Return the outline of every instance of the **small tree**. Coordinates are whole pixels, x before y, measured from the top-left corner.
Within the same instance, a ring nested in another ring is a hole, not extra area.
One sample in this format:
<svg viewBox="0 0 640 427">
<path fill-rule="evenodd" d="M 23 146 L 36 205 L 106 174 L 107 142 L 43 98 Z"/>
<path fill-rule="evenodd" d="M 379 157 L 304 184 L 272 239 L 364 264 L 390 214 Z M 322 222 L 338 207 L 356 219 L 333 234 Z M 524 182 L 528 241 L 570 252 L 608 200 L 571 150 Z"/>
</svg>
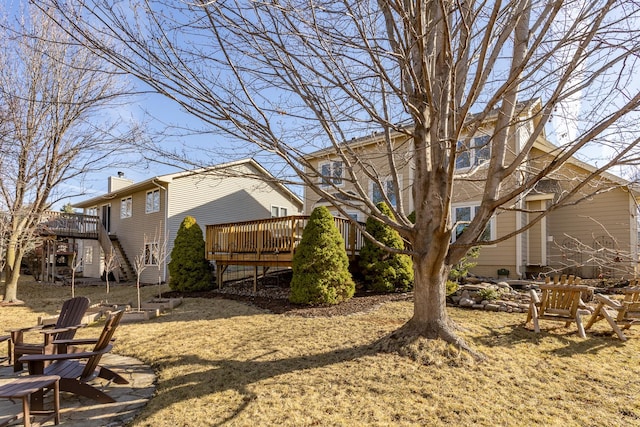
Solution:
<svg viewBox="0 0 640 427">
<path fill-rule="evenodd" d="M 452 266 L 451 270 L 449 274 L 449 279 L 458 282 L 460 282 L 469 275 L 469 270 L 477 265 L 477 262 L 473 261 L 479 257 L 480 249 L 479 247 L 474 247 L 469 250 L 465 256 L 461 258 L 459 262 Z"/>
<path fill-rule="evenodd" d="M 113 246 L 108 253 L 105 253 L 104 260 L 104 271 L 106 283 L 106 292 L 108 295 L 110 290 L 109 279 L 110 275 L 115 269 L 119 267 L 119 262 L 115 253 Z"/>
<path fill-rule="evenodd" d="M 75 296 L 75 278 L 76 272 L 82 265 L 82 258 L 79 258 L 77 252 L 73 252 L 71 262 L 72 277 L 71 278 L 71 297 L 74 298 Z"/>
<path fill-rule="evenodd" d="M 142 273 L 146 268 L 146 259 L 145 248 L 144 246 L 135 257 L 133 262 L 136 275 L 137 300 L 137 310 L 140 311 L 141 309 L 140 283 L 140 277 Z M 145 237 L 145 244 L 146 242 L 146 235 Z"/>
<path fill-rule="evenodd" d="M 366 240 L 360 252 L 360 265 L 369 289 L 379 292 L 407 291 L 412 288 L 414 276 L 412 260 L 407 254 L 393 253 L 374 243 L 370 240 Z M 391 249 L 405 250 L 404 243 L 398 232 L 371 215 L 366 222 L 366 231 L 380 243 Z M 395 221 L 394 215 L 386 203 L 380 202 L 376 206 L 381 213 Z"/>
<path fill-rule="evenodd" d="M 296 303 L 314 304 L 321 303 L 336 304 L 351 298 L 355 291 L 355 284 L 349 271 L 349 262 L 343 238 L 334 223 L 333 217 L 326 207 L 322 206 L 314 209 L 304 230 L 302 239 L 293 257 L 293 277 L 291 283 L 291 290 L 290 301 Z"/>
<path fill-rule="evenodd" d="M 156 231 L 154 238 L 155 244 L 151 246 L 151 256 L 155 259 L 158 277 L 157 282 L 158 298 L 162 298 L 161 288 L 163 267 L 168 257 L 167 246 L 168 248 L 168 239 L 165 234 L 162 239 L 160 236 L 162 236 L 161 227 L 159 227 Z"/>
<path fill-rule="evenodd" d="M 187 215 L 182 222 L 176 236 L 171 254 L 171 260 L 168 265 L 170 277 L 169 285 L 172 290 L 181 291 L 195 291 L 208 289 L 211 285 L 209 264 L 205 257 L 205 244 L 202 231 L 193 217 Z"/>
</svg>

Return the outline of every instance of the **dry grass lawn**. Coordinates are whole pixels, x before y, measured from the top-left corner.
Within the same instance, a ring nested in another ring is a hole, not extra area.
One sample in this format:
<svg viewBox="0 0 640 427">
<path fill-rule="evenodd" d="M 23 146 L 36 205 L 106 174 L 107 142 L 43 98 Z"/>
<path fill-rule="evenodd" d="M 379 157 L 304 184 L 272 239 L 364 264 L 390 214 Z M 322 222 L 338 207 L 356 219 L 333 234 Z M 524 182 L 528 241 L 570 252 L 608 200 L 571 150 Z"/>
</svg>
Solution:
<svg viewBox="0 0 640 427">
<path fill-rule="evenodd" d="M 376 341 L 400 326 L 411 316 L 412 304 L 405 302 L 393 302 L 367 313 L 342 317 L 308 318 L 272 314 L 234 301 L 219 299 L 188 299 L 171 313 L 144 323 L 120 325 L 114 352 L 135 357 L 153 366 L 158 374 L 157 394 L 135 420 L 133 426 L 306 426 L 311 425 L 334 426 L 370 425 L 375 426 L 518 426 L 522 425 L 569 426 L 621 426 L 640 425 L 640 328 L 630 330 L 626 344 L 608 334 L 605 322 L 600 322 L 584 341 L 575 331 L 542 321 L 544 332 L 538 335 L 522 328 L 526 315 L 450 309 L 451 316 L 465 329 L 461 334 L 489 360 L 475 365 L 462 356 L 449 362 L 436 354 L 427 366 L 397 355 L 373 351 Z M 70 294 L 70 288 L 22 282 L 18 294 L 27 305 L 0 308 L 0 325 L 4 329 L 35 321 L 39 315 L 52 314 Z M 108 299 L 112 302 L 135 301 L 135 287 L 114 285 Z M 104 287 L 80 287 L 75 292 L 97 302 L 106 297 Z M 78 336 L 97 335 L 99 325 L 81 330 Z M 158 291 L 156 287 L 142 288 L 145 298 Z"/>
</svg>

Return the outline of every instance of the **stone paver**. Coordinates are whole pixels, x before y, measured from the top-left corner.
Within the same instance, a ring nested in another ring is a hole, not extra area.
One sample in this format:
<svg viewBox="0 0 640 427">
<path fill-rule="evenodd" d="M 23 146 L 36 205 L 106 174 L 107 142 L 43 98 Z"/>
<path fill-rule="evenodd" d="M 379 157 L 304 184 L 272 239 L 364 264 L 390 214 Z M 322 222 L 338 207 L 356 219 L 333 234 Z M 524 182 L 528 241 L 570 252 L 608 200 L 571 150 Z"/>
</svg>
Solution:
<svg viewBox="0 0 640 427">
<path fill-rule="evenodd" d="M 93 400 L 60 391 L 61 406 L 61 425 L 71 427 L 82 427 L 91 426 L 112 427 L 123 426 L 132 421 L 136 414 L 144 407 L 155 391 L 155 374 L 151 368 L 136 359 L 112 354 L 105 354 L 101 360 L 101 365 L 106 366 L 119 373 L 128 380 L 129 384 L 121 385 L 110 383 L 101 379 L 92 382 L 116 400 L 113 404 L 98 404 Z M 0 423 L 12 414 L 21 412 L 21 401 L 12 402 L 7 399 L 0 399 Z M 11 381 L 16 378 L 18 374 L 14 373 L 12 367 L 4 363 L 0 368 L 0 385 Z M 51 407 L 52 403 L 51 393 L 47 393 L 45 400 L 45 408 Z M 54 425 L 53 420 L 44 424 L 44 426 Z"/>
</svg>

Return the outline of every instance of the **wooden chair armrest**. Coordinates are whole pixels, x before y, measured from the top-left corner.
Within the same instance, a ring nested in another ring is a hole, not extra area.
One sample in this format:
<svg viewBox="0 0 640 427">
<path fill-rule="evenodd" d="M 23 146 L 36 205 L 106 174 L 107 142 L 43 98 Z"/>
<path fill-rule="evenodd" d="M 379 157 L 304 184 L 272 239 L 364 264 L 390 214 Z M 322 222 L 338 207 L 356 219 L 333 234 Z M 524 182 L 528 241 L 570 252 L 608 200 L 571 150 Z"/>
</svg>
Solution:
<svg viewBox="0 0 640 427">
<path fill-rule="evenodd" d="M 19 328 L 9 329 L 5 331 L 7 332 L 14 333 L 23 332 L 36 331 L 44 329 L 44 325 L 36 325 L 38 326 L 34 326 Z"/>
<path fill-rule="evenodd" d="M 19 361 L 28 363 L 39 362 L 62 360 L 81 359 L 85 359 L 95 355 L 108 353 L 112 348 L 113 346 L 110 344 L 103 349 L 99 351 L 88 351 L 73 353 L 52 354 L 32 355 L 25 355 L 20 357 Z"/>
<path fill-rule="evenodd" d="M 622 308 L 622 304 L 602 294 L 595 294 L 594 297 L 598 302 L 608 306 L 614 309 L 618 310 Z"/>
<path fill-rule="evenodd" d="M 58 340 L 54 340 L 51 344 L 58 345 L 72 346 L 77 345 L 86 345 L 95 344 L 98 342 L 99 338 L 88 338 L 84 339 L 76 339 Z M 112 343 L 116 340 L 113 338 L 109 341 Z"/>
<path fill-rule="evenodd" d="M 536 304 L 538 304 L 540 303 L 540 299 L 535 289 L 530 289 L 529 293 L 530 293 L 531 300 Z"/>
<path fill-rule="evenodd" d="M 589 312 L 587 313 L 590 314 L 594 312 L 594 308 L 588 305 L 580 298 L 578 305 L 579 309 L 582 309 L 584 314 L 588 314 L 583 311 Z"/>
<path fill-rule="evenodd" d="M 76 325 L 62 328 L 48 329 L 43 329 L 38 332 L 44 335 L 51 335 L 55 334 L 69 331 L 79 329 L 79 328 L 87 326 L 86 324 L 82 324 L 80 325 Z"/>
</svg>

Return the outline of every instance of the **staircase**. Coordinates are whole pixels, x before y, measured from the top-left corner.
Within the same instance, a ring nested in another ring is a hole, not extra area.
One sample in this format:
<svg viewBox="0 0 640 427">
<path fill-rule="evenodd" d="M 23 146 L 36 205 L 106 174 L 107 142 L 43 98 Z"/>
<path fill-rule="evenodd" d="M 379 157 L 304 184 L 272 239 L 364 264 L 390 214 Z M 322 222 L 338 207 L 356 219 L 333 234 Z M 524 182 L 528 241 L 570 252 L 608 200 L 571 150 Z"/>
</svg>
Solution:
<svg viewBox="0 0 640 427">
<path fill-rule="evenodd" d="M 100 221 L 98 227 L 99 228 L 98 237 L 99 242 L 102 249 L 105 254 L 113 253 L 117 260 L 117 267 L 111 272 L 115 275 L 116 282 L 127 281 L 135 277 L 132 266 L 126 254 L 116 236 L 110 236 Z"/>
<path fill-rule="evenodd" d="M 115 250 L 116 255 L 118 258 L 120 269 L 121 279 L 125 281 L 133 280 L 135 277 L 135 273 L 133 267 L 124 250 L 121 244 L 116 236 L 110 236 L 112 246 Z"/>
</svg>

